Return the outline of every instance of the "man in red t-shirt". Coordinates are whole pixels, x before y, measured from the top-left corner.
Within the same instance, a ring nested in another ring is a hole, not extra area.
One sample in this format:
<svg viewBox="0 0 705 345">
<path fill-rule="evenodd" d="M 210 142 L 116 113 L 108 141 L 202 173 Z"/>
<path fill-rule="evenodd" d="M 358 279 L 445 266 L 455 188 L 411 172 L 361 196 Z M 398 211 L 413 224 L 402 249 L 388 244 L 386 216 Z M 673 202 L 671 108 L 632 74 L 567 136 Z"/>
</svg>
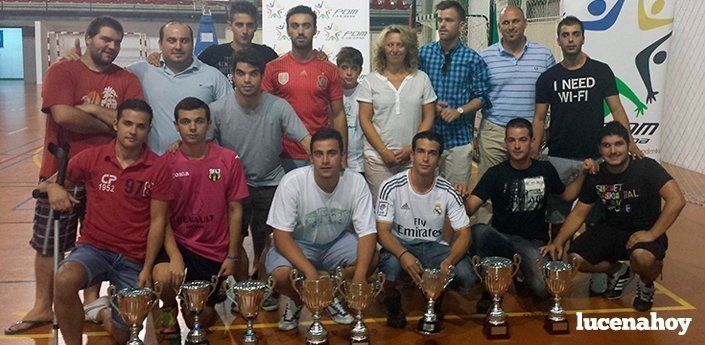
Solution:
<svg viewBox="0 0 705 345">
<path fill-rule="evenodd" d="M 333 128 L 342 134 L 345 148 L 347 148 L 347 124 L 344 111 L 342 80 L 336 66 L 328 61 L 318 59 L 313 48 L 313 37 L 316 32 L 316 23 L 317 17 L 310 7 L 300 5 L 292 8 L 288 11 L 286 17 L 287 31 L 292 43 L 291 51 L 267 64 L 262 84 L 263 89 L 288 101 L 311 134 L 323 128 L 331 127 L 329 123 L 329 113 L 332 113 L 331 123 Z M 294 141 L 284 137 L 283 142 L 284 149 L 282 165 L 287 172 L 297 167 L 310 164 L 309 155 Z"/>
<path fill-rule="evenodd" d="M 69 161 L 65 187 L 54 183 L 52 178 L 40 184 L 40 191 L 47 192 L 51 207 L 62 212 L 71 209 L 78 201 L 65 189 L 77 184 L 84 184 L 86 189 L 87 211 L 77 246 L 61 264 L 57 273 L 54 292 L 56 317 L 66 344 L 81 344 L 84 319 L 78 291 L 103 281 L 108 281 L 118 289 L 151 286 L 151 266 L 143 265 L 146 253 L 156 251 L 161 247 L 164 238 L 168 203 L 173 198 L 167 162 L 152 152 L 146 144 L 152 117 L 151 107 L 143 100 L 129 99 L 118 107 L 117 119 L 114 125 L 117 137 L 111 142 L 84 150 Z M 98 299 L 102 307 L 97 310 L 97 320 L 110 332 L 118 343 L 125 343 L 128 339 L 127 327 L 117 311 L 110 308 L 108 295 Z"/>
<path fill-rule="evenodd" d="M 143 98 L 142 89 L 138 79 L 131 73 L 112 63 L 118 54 L 123 36 L 123 29 L 120 23 L 109 17 L 98 17 L 89 24 L 85 36 L 87 51 L 79 60 L 54 63 L 48 70 L 43 82 L 42 95 L 43 100 L 42 109 L 47 115 L 46 119 L 44 149 L 40 173 L 40 182 L 57 172 L 57 160 L 47 151 L 48 143 L 69 144 L 69 158 L 89 147 L 109 142 L 114 136 L 113 124 L 118 104 L 129 98 Z M 48 231 L 49 238 L 45 238 L 52 219 L 48 219 L 49 205 L 47 199 L 39 199 L 36 203 L 33 234 L 30 244 L 36 251 L 35 264 L 36 290 L 34 306 L 20 321 L 5 330 L 5 334 L 15 334 L 52 321 L 53 251 L 53 231 Z M 62 253 L 74 247 L 77 225 L 83 210 L 77 208 L 75 212 L 62 213 L 59 251 Z M 81 186 L 73 191 L 78 199 L 83 199 L 84 192 Z M 87 294 L 87 301 L 97 298 L 97 289 L 91 294 Z"/>
<path fill-rule="evenodd" d="M 187 97 L 177 104 L 174 111 L 176 128 L 181 138 L 180 149 L 163 156 L 168 162 L 174 190 L 178 190 L 179 194 L 169 205 L 170 222 L 164 244 L 165 254 L 160 255 L 153 270 L 153 279 L 164 284 L 161 296 L 163 303 L 156 327 L 165 338 L 178 338 L 181 334 L 176 320 L 178 313 L 174 292 L 183 281 L 210 280 L 214 275 L 219 278 L 216 292 L 227 276 L 235 274 L 238 265 L 237 280 L 247 279 L 247 268 L 237 264 L 243 262 L 242 235 L 242 202 L 248 195 L 245 173 L 242 163 L 237 153 L 206 140 L 206 135 L 211 122 L 210 109 L 206 103 L 197 98 Z M 208 297 L 205 310 L 200 314 L 200 324 L 204 329 L 212 326 L 217 319 L 215 304 L 224 301 L 217 292 Z M 192 314 L 186 309 L 182 309 L 188 325 L 192 327 Z M 150 259 L 156 256 L 157 252 L 148 253 L 146 265 L 151 263 Z M 187 272 L 183 280 L 185 267 Z"/>
</svg>

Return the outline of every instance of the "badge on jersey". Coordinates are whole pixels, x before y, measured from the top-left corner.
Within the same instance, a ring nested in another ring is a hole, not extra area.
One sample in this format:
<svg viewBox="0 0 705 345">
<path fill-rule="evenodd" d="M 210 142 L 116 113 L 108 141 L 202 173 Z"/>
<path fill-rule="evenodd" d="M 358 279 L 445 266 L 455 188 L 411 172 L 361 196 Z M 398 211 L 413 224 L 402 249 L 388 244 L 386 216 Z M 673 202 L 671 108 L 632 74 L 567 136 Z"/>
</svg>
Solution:
<svg viewBox="0 0 705 345">
<path fill-rule="evenodd" d="M 318 88 L 322 90 L 326 88 L 328 84 L 328 79 L 323 75 L 319 75 L 317 79 L 317 84 Z"/>
<path fill-rule="evenodd" d="M 288 83 L 289 79 L 289 73 L 287 72 L 280 72 L 278 75 L 278 82 L 282 85 L 284 85 Z"/>
<path fill-rule="evenodd" d="M 388 215 L 389 205 L 390 204 L 386 201 L 379 201 L 378 203 L 377 214 L 378 216 L 382 216 L 383 217 Z"/>
<path fill-rule="evenodd" d="M 221 169 L 217 168 L 211 168 L 213 169 L 209 169 L 209 171 L 208 178 L 212 181 L 218 181 L 221 177 Z"/>
<path fill-rule="evenodd" d="M 436 202 L 434 206 L 433 212 L 438 216 L 440 216 L 443 212 L 441 204 L 438 202 Z"/>
</svg>

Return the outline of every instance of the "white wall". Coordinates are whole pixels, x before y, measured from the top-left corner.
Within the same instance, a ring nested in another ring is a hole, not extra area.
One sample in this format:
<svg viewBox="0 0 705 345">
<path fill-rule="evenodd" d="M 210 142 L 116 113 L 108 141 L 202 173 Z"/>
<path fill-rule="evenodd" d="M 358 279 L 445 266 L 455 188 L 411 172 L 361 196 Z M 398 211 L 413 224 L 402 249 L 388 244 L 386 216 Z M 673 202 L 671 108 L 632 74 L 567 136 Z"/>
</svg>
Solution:
<svg viewBox="0 0 705 345">
<path fill-rule="evenodd" d="M 702 19 L 705 15 L 705 1 L 686 1 L 682 0 L 675 3 L 673 34 L 671 40 L 670 52 L 667 58 L 668 70 L 668 76 L 664 92 L 665 98 L 662 139 L 661 159 L 666 162 L 701 173 L 705 175 L 705 140 L 703 136 L 705 132 L 705 98 L 702 93 L 705 88 L 705 60 L 705 37 L 702 33 Z"/>
</svg>

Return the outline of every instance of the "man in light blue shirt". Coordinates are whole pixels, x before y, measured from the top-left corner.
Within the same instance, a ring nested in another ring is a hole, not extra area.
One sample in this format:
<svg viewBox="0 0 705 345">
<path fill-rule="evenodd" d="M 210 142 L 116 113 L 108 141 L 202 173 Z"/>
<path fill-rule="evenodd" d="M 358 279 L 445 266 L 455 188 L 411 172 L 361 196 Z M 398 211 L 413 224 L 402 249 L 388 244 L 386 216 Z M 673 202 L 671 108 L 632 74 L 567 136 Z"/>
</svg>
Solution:
<svg viewBox="0 0 705 345">
<path fill-rule="evenodd" d="M 162 155 L 171 144 L 180 138 L 173 125 L 173 110 L 178 102 L 187 97 L 195 97 L 207 103 L 211 103 L 217 100 L 227 97 L 234 97 L 232 86 L 226 77 L 216 69 L 205 64 L 193 56 L 193 31 L 188 25 L 177 22 L 169 22 L 162 26 L 159 33 L 159 40 L 162 56 L 159 67 L 152 66 L 146 61 L 139 61 L 126 67 L 138 77 L 144 90 L 145 99 L 152 107 L 154 111 L 154 116 L 148 142 L 149 147 L 156 153 Z"/>
</svg>

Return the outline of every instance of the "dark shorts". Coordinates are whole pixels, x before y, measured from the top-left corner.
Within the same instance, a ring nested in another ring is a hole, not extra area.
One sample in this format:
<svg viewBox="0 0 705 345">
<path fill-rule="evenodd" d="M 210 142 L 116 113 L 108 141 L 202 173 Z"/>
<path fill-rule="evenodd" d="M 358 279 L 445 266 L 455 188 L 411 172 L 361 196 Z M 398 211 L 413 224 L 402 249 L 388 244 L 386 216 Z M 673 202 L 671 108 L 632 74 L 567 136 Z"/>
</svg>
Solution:
<svg viewBox="0 0 705 345">
<path fill-rule="evenodd" d="M 594 265 L 603 261 L 614 262 L 622 260 L 629 260 L 631 252 L 636 249 L 643 249 L 653 254 L 657 260 L 662 261 L 665 257 L 666 251 L 668 247 L 668 239 L 666 235 L 662 235 L 652 242 L 642 242 L 637 244 L 630 249 L 626 249 L 626 244 L 633 233 L 616 229 L 609 226 L 603 223 L 598 223 L 579 236 L 572 242 L 569 252 L 577 254 L 590 263 Z"/>
<path fill-rule="evenodd" d="M 210 281 L 213 276 L 217 276 L 220 270 L 222 263 L 210 260 L 190 251 L 182 245 L 177 245 L 182 256 L 186 270 L 185 282 L 199 280 Z M 225 294 L 221 292 L 222 288 L 222 284 L 226 277 L 220 277 L 215 288 L 215 291 L 210 295 L 206 305 L 212 307 L 225 300 Z M 163 248 L 155 260 L 155 264 L 169 262 L 169 258 Z"/>
<path fill-rule="evenodd" d="M 54 232 L 53 221 L 49 217 L 51 212 L 51 208 L 48 199 L 40 198 L 36 200 L 33 230 L 33 234 L 29 244 L 34 249 L 41 255 L 46 256 L 52 256 L 54 248 Z M 81 202 L 75 206 L 72 211 L 64 212 L 60 213 L 59 220 L 59 252 L 62 253 L 74 248 L 77 235 L 78 224 L 82 220 L 85 213 L 85 189 L 81 186 L 77 186 L 75 192 L 75 197 Z M 73 189 L 68 192 L 74 193 Z"/>
<path fill-rule="evenodd" d="M 268 236 L 272 233 L 272 228 L 266 224 L 267 219 L 271 205 L 277 186 L 270 186 L 258 187 L 248 186 L 249 196 L 243 202 L 242 233 L 245 238 L 248 234 L 248 226 L 253 238 L 253 242 L 257 242 L 257 246 L 264 245 Z M 255 248 L 260 250 L 263 248 Z"/>
</svg>

